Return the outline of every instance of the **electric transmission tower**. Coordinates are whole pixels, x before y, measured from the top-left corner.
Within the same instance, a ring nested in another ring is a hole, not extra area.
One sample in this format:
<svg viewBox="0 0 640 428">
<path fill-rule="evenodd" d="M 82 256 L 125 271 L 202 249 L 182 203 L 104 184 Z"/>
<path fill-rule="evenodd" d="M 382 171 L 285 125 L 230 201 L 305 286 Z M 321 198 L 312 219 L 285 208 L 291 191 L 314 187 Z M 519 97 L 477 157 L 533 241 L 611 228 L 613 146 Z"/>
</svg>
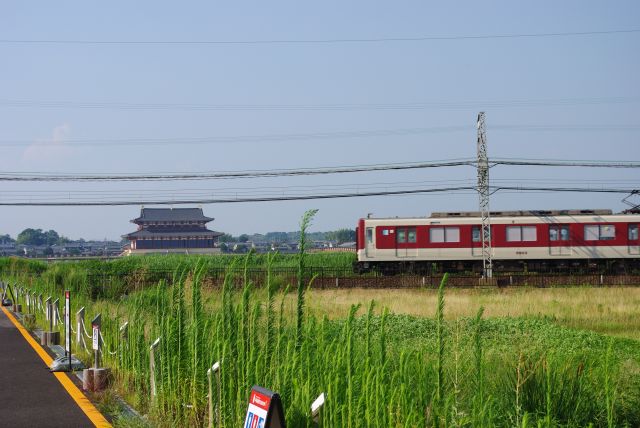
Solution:
<svg viewBox="0 0 640 428">
<path fill-rule="evenodd" d="M 477 184 L 479 196 L 479 206 L 481 214 L 481 236 L 483 264 L 483 278 L 492 278 L 492 257 L 491 238 L 490 215 L 489 200 L 490 202 L 489 177 L 489 167 L 487 153 L 486 128 L 485 121 L 485 112 L 479 112 L 477 120 L 477 173 L 478 179 Z"/>
</svg>

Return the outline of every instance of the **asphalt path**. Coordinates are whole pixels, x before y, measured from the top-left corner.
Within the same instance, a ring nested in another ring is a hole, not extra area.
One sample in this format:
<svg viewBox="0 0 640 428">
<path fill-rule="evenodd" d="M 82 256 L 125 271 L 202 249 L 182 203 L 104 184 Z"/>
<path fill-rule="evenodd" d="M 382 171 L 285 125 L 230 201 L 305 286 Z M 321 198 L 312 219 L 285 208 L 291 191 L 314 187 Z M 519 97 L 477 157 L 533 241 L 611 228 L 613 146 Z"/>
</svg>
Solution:
<svg viewBox="0 0 640 428">
<path fill-rule="evenodd" d="M 52 373 L 48 369 L 44 362 L 4 313 L 0 310 L 0 427 L 91 427 L 95 426 Z"/>
</svg>

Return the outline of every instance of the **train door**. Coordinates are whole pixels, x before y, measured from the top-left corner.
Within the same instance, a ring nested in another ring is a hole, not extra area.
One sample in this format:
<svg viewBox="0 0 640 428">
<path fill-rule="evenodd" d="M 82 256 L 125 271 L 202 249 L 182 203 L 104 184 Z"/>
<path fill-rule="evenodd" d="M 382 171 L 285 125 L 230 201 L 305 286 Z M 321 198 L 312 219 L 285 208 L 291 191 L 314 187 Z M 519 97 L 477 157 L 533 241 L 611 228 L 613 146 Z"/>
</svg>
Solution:
<svg viewBox="0 0 640 428">
<path fill-rule="evenodd" d="M 366 257 L 374 257 L 375 253 L 375 239 L 374 228 L 372 227 L 367 227 L 365 230 L 365 253 Z"/>
<path fill-rule="evenodd" d="M 638 224 L 628 224 L 628 249 L 630 255 L 640 255 L 640 244 L 639 229 Z"/>
<path fill-rule="evenodd" d="M 570 256 L 572 253 L 570 230 L 568 225 L 549 225 L 549 254 L 552 256 Z"/>
<path fill-rule="evenodd" d="M 401 258 L 412 257 L 416 257 L 418 249 L 417 246 L 417 232 L 416 227 L 396 227 L 396 256 Z"/>
</svg>

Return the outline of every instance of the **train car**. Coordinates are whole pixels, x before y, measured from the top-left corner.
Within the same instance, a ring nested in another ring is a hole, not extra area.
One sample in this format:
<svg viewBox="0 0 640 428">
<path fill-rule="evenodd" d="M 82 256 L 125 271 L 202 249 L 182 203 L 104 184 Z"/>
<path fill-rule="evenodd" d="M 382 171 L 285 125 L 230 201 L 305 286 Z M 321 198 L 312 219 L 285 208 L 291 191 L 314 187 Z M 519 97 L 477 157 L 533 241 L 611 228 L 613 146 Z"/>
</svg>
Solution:
<svg viewBox="0 0 640 428">
<path fill-rule="evenodd" d="M 491 212 L 491 236 L 492 256 L 495 272 L 549 272 L 553 271 L 608 272 L 622 273 L 640 270 L 640 245 L 639 236 L 640 214 L 613 214 L 611 210 L 591 210 L 519 211 Z M 358 272 L 378 271 L 387 274 L 402 272 L 416 273 L 439 272 L 482 272 L 481 216 L 479 212 L 450 212 L 446 213 L 433 213 L 430 217 L 416 218 L 360 218 L 357 228 L 357 261 L 354 267 Z"/>
</svg>

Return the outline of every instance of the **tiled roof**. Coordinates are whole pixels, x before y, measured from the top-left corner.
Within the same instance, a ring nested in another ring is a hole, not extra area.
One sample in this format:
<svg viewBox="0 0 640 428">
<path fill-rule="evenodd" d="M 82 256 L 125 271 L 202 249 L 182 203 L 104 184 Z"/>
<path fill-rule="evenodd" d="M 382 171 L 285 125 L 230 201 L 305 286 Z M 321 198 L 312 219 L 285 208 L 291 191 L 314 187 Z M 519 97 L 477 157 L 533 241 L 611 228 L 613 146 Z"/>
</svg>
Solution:
<svg viewBox="0 0 640 428">
<path fill-rule="evenodd" d="M 209 222 L 215 219 L 204 216 L 202 208 L 142 208 L 140 216 L 132 221 L 135 223 L 141 222 L 170 221 L 202 221 Z"/>
</svg>

